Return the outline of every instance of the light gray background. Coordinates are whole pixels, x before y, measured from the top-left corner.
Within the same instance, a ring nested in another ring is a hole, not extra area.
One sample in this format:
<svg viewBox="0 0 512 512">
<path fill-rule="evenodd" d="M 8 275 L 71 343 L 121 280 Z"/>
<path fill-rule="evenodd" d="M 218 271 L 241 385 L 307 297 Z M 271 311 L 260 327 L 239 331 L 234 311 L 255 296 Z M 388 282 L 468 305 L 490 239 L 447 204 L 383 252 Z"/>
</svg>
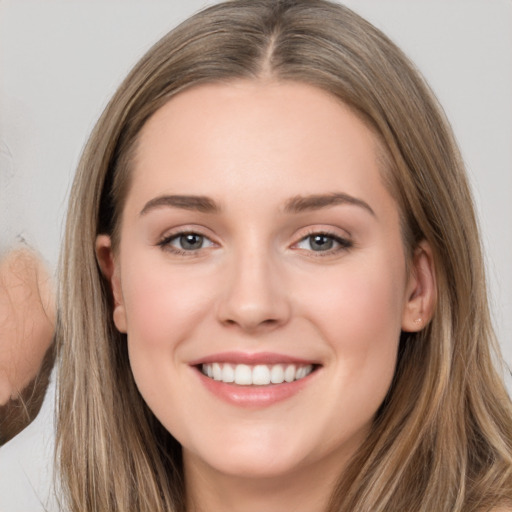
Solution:
<svg viewBox="0 0 512 512">
<path fill-rule="evenodd" d="M 153 42 L 186 17 L 208 3 L 201 0 L 145 0 L 47 1 L 0 0 L 0 252 L 22 238 L 39 250 L 52 268 L 56 266 L 68 190 L 84 142 L 107 101 L 128 70 Z M 467 165 L 481 221 L 494 316 L 499 337 L 507 363 L 512 361 L 512 0 L 350 0 L 345 2 L 388 34 L 416 63 L 436 92 L 450 119 Z M 0 450 L 0 512 L 40 510 L 37 495 L 44 501 L 50 474 L 46 464 L 51 446 L 51 415 L 44 411 L 41 417 L 12 443 Z M 19 484 L 25 478 L 24 492 Z"/>
</svg>

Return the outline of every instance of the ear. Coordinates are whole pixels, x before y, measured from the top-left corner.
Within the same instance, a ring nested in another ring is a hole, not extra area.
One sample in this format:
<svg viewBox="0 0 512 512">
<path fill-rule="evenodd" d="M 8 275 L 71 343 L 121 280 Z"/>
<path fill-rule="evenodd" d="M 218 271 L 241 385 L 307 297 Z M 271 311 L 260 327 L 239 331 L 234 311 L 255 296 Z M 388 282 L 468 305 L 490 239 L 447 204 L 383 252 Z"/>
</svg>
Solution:
<svg viewBox="0 0 512 512">
<path fill-rule="evenodd" d="M 96 239 L 95 249 L 97 261 L 103 275 L 110 285 L 114 304 L 113 315 L 113 320 L 116 327 L 121 333 L 127 333 L 127 327 L 126 316 L 121 286 L 120 274 L 119 269 L 119 265 L 114 256 L 110 236 L 106 235 L 99 235 Z"/>
<path fill-rule="evenodd" d="M 437 289 L 435 275 L 435 270 L 432 252 L 429 244 L 424 240 L 417 247 L 414 252 L 410 267 L 408 283 L 406 291 L 406 301 L 404 307 L 402 318 L 402 330 L 408 332 L 416 332 L 422 330 L 430 321 L 434 311 L 437 295 Z"/>
</svg>

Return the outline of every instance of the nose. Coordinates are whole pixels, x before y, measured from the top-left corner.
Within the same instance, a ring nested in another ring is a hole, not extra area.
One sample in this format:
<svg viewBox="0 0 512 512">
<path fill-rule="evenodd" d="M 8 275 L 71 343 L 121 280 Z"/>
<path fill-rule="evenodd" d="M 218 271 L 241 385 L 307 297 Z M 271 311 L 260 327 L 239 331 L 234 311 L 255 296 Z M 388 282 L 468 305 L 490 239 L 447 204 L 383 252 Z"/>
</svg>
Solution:
<svg viewBox="0 0 512 512">
<path fill-rule="evenodd" d="M 247 250 L 242 254 L 238 254 L 224 276 L 223 290 L 218 308 L 218 317 L 220 322 L 229 326 L 236 326 L 245 331 L 251 333 L 272 330 L 287 323 L 291 313 L 291 307 L 287 288 L 277 265 L 270 255 L 262 251 Z"/>
</svg>

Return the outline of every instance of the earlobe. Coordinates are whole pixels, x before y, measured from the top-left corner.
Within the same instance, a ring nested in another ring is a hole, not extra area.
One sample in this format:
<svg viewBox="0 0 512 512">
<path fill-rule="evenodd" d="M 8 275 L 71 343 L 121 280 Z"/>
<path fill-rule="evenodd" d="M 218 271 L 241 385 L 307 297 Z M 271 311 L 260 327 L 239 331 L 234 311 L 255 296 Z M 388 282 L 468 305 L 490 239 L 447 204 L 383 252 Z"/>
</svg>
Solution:
<svg viewBox="0 0 512 512">
<path fill-rule="evenodd" d="M 95 247 L 97 262 L 104 277 L 110 285 L 113 301 L 113 320 L 116 327 L 120 332 L 127 333 L 126 324 L 126 317 L 119 273 L 119 267 L 115 259 L 110 236 L 106 235 L 99 235 L 96 239 Z"/>
<path fill-rule="evenodd" d="M 422 330 L 431 320 L 435 307 L 437 292 L 434 261 L 432 251 L 428 242 L 422 241 L 415 250 L 411 264 L 408 286 L 406 292 L 406 301 L 404 307 L 402 319 L 402 330 L 408 332 L 416 332 Z"/>
</svg>

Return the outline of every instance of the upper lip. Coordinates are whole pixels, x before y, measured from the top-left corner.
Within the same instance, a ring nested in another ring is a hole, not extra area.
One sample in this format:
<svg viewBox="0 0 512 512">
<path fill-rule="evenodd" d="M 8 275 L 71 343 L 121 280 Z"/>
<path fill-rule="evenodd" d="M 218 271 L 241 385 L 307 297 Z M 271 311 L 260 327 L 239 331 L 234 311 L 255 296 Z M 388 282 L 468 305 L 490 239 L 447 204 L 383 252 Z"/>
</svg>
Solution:
<svg viewBox="0 0 512 512">
<path fill-rule="evenodd" d="M 234 351 L 224 352 L 208 355 L 194 360 L 189 363 L 192 366 L 196 366 L 201 364 L 220 363 L 243 364 L 249 365 L 266 364 L 272 365 L 280 363 L 302 365 L 317 364 L 317 361 L 310 360 L 283 354 L 267 352 L 249 353 Z"/>
</svg>

